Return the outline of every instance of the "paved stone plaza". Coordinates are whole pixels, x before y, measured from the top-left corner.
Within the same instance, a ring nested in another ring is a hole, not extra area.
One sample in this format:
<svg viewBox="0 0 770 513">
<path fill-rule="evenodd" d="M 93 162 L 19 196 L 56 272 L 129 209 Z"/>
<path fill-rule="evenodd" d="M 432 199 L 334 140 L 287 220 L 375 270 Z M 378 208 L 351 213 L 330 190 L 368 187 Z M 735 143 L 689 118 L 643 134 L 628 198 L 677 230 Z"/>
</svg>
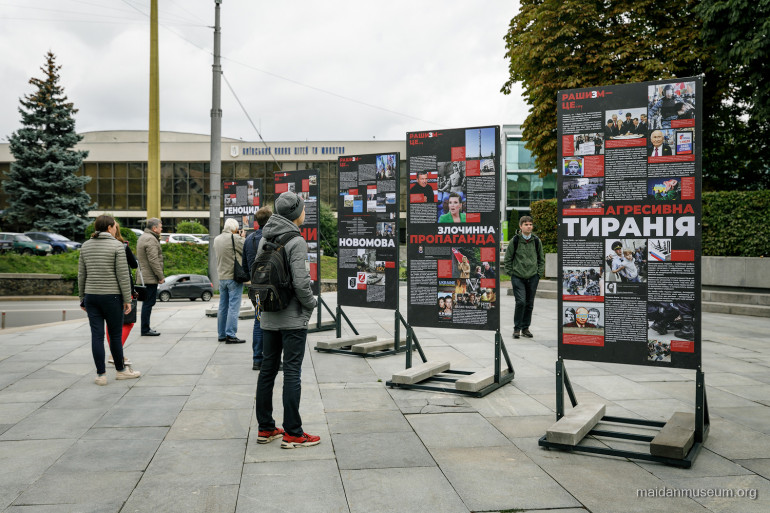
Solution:
<svg viewBox="0 0 770 513">
<path fill-rule="evenodd" d="M 256 512 L 447 513 L 500 511 L 617 512 L 768 512 L 770 504 L 770 319 L 706 313 L 703 319 L 703 353 L 712 431 L 692 468 L 687 470 L 608 457 L 540 449 L 537 440 L 555 420 L 556 300 L 537 299 L 532 330 L 536 338 L 512 340 L 513 297 L 502 295 L 504 338 L 516 372 L 514 381 L 483 398 L 386 388 L 384 382 L 404 367 L 404 354 L 370 359 L 312 351 L 317 341 L 335 336 L 333 331 L 310 335 L 303 371 L 302 414 L 306 431 L 323 438 L 317 447 L 281 451 L 279 441 L 259 446 L 253 409 L 257 372 L 251 370 L 251 344 L 227 345 L 217 342 L 216 319 L 203 315 L 207 304 L 178 303 L 178 308 L 153 312 L 153 324 L 163 335 L 144 339 L 134 331 L 125 350 L 143 376 L 138 380 L 114 381 L 114 369 L 108 367 L 108 386 L 95 386 L 88 322 L 82 320 L 0 332 L 0 512 Z M 665 420 L 676 411 L 694 411 L 694 372 L 571 361 L 566 364 L 579 400 L 605 402 L 608 415 Z M 450 360 L 454 369 L 473 370 L 492 365 L 494 333 L 415 328 L 429 360 Z M 377 310 L 345 308 L 361 334 L 392 335 L 394 314 Z M 638 490 L 691 490 L 700 497 L 640 497 Z M 645 445 L 601 439 L 586 442 L 636 450 Z M 240 320 L 238 336 L 251 340 L 252 321 Z M 335 293 L 323 296 L 333 310 Z M 276 419 L 281 422 L 280 400 L 277 394 Z"/>
</svg>

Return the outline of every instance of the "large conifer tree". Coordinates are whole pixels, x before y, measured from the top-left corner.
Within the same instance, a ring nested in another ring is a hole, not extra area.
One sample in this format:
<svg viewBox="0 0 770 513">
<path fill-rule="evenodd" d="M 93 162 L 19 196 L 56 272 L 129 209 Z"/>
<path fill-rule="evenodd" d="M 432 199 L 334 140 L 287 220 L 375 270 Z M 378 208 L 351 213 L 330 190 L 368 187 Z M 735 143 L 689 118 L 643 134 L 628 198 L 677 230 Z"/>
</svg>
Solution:
<svg viewBox="0 0 770 513">
<path fill-rule="evenodd" d="M 68 103 L 62 87 L 58 84 L 60 66 L 56 65 L 54 54 L 48 51 L 45 66 L 41 68 L 45 75 L 43 79 L 31 78 L 29 83 L 36 87 L 36 91 L 20 100 L 21 128 L 9 137 L 10 150 L 15 159 L 3 184 L 8 200 L 8 206 L 4 218 L 20 230 L 34 229 L 56 232 L 72 237 L 82 234 L 88 222 L 86 218 L 91 204 L 90 196 L 83 189 L 91 178 L 76 174 L 88 152 L 72 150 L 82 137 L 75 132 L 75 121 L 73 115 L 77 112 L 72 103 Z"/>
</svg>

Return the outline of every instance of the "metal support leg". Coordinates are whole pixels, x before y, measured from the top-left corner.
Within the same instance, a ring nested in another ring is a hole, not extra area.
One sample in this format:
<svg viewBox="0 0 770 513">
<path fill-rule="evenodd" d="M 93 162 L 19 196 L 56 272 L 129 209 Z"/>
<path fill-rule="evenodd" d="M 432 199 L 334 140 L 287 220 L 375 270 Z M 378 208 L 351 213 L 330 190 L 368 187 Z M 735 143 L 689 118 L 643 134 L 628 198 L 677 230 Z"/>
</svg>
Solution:
<svg viewBox="0 0 770 513">
<path fill-rule="evenodd" d="M 564 365 L 563 361 L 560 357 L 556 363 L 556 369 L 555 373 L 556 381 L 556 418 L 558 422 L 564 415 L 564 386 L 563 375 Z"/>
<path fill-rule="evenodd" d="M 501 369 L 501 340 L 502 338 L 499 330 L 497 330 L 495 334 L 494 367 L 494 383 L 500 383 Z"/>
<path fill-rule="evenodd" d="M 335 325 L 336 331 L 336 338 L 341 338 L 341 330 L 342 328 L 341 323 L 342 317 L 341 312 L 342 314 L 341 306 L 337 305 L 336 311 L 337 313 Z"/>
</svg>

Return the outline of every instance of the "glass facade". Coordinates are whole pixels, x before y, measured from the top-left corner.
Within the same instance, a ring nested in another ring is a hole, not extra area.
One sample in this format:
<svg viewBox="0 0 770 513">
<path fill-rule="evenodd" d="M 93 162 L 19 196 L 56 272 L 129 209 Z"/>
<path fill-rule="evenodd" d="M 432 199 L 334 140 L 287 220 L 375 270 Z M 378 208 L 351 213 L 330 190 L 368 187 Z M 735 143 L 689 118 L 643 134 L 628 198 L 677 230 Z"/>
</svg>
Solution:
<svg viewBox="0 0 770 513">
<path fill-rule="evenodd" d="M 519 211 L 520 215 L 529 213 L 530 205 L 533 201 L 556 198 L 556 174 L 550 174 L 542 179 L 535 170 L 535 160 L 531 153 L 525 147 L 526 142 L 522 139 L 520 125 L 504 125 L 503 130 L 505 139 L 506 207 L 508 211 L 515 209 Z"/>
</svg>

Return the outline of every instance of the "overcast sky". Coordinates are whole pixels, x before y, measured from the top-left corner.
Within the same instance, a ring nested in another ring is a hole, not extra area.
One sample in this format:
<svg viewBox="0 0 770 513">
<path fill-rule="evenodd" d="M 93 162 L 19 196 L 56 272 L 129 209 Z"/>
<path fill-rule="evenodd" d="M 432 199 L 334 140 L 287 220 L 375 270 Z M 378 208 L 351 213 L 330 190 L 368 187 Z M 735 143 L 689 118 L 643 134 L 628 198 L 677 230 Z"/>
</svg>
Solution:
<svg viewBox="0 0 770 513">
<path fill-rule="evenodd" d="M 234 92 L 222 81 L 223 136 L 258 141 L 257 128 L 266 141 L 379 140 L 403 139 L 407 131 L 523 122 L 528 112 L 518 87 L 509 97 L 499 92 L 508 75 L 503 38 L 519 4 L 510 0 L 313 0 L 280 1 L 223 0 L 221 10 L 223 71 Z M 19 126 L 19 98 L 34 91 L 28 79 L 43 76 L 41 69 L 48 49 L 56 55 L 65 92 L 79 110 L 76 119 L 77 132 L 126 129 L 146 130 L 148 125 L 149 79 L 149 0 L 0 0 L 0 140 L 5 141 Z M 160 104 L 160 130 L 209 134 L 212 83 L 214 0 L 159 0 Z"/>
</svg>

